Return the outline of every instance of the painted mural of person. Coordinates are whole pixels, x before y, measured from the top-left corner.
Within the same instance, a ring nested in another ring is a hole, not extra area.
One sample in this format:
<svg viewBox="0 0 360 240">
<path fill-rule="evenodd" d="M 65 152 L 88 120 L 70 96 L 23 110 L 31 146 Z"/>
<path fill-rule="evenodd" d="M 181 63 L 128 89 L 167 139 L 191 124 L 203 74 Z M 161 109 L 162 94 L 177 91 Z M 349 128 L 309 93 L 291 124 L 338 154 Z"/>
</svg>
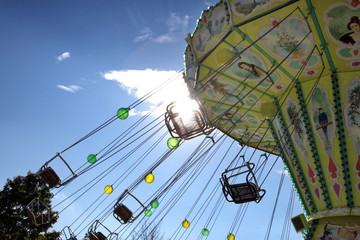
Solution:
<svg viewBox="0 0 360 240">
<path fill-rule="evenodd" d="M 342 36 L 339 40 L 344 43 L 347 44 L 355 45 L 356 44 L 360 45 L 360 21 L 359 17 L 355 16 L 351 17 L 350 21 L 347 25 L 347 29 L 353 31 Z"/>
<path fill-rule="evenodd" d="M 239 68 L 246 70 L 250 72 L 257 77 L 259 77 L 263 75 L 263 73 L 257 69 L 257 68 L 254 64 L 250 64 L 245 62 L 239 62 L 238 65 Z"/>
</svg>

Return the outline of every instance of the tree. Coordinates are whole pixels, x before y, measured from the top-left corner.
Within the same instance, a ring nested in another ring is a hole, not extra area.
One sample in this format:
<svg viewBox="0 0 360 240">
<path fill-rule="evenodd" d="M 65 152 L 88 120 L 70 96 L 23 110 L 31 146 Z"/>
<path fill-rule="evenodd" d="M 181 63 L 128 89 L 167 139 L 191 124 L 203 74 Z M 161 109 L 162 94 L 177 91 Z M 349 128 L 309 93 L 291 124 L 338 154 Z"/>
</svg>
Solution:
<svg viewBox="0 0 360 240">
<path fill-rule="evenodd" d="M 163 240 L 163 234 L 160 233 L 160 228 L 158 225 L 153 227 L 149 225 L 148 226 L 146 221 L 144 222 L 143 222 L 140 228 L 140 230 L 134 231 L 132 233 L 130 237 L 131 240 Z M 86 233 L 84 238 L 82 239 L 84 240 L 88 240 L 91 238 L 90 237 L 89 233 Z M 124 238 L 116 238 L 120 240 Z"/>
<path fill-rule="evenodd" d="M 161 234 L 159 225 L 153 226 L 147 225 L 147 222 L 144 222 L 141 226 L 140 230 L 138 231 L 134 231 L 134 232 L 131 237 L 132 240 L 163 240 L 163 234 Z"/>
<path fill-rule="evenodd" d="M 17 176 L 12 180 L 8 179 L 2 191 L 0 191 L 0 239 L 6 240 L 9 239 L 27 239 L 31 240 L 38 239 L 50 239 L 48 240 L 56 239 L 60 236 L 60 232 L 53 231 L 47 232 L 58 219 L 57 213 L 51 210 L 51 199 L 53 195 L 48 187 L 43 183 L 38 175 L 30 172 L 25 176 Z M 36 227 L 26 212 L 26 207 L 34 198 L 39 198 L 47 206 L 50 211 L 50 221 L 47 223 Z"/>
</svg>

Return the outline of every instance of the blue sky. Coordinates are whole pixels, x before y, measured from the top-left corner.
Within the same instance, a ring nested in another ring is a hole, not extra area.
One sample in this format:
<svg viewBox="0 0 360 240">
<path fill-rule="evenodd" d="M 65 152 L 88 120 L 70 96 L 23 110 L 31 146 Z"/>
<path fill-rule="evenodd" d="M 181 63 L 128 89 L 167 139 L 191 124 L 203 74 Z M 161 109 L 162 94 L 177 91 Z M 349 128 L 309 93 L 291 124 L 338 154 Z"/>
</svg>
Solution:
<svg viewBox="0 0 360 240">
<path fill-rule="evenodd" d="M 186 46 L 185 38 L 188 32 L 192 32 L 202 11 L 215 2 L 162 0 L 156 1 L 104 1 L 84 0 L 80 1 L 60 0 L 0 0 L 0 80 L 1 84 L 0 93 L 1 130 L 0 143 L 2 156 L 0 172 L 0 185 L 4 184 L 7 178 L 26 174 L 28 170 L 35 172 L 57 152 L 62 150 L 115 114 L 119 107 L 126 107 L 151 90 L 183 69 L 183 53 Z M 248 226 L 242 226 L 238 235 L 244 239 L 263 239 L 275 198 L 282 166 L 280 162 L 266 183 L 270 188 L 262 203 L 250 205 L 251 214 L 244 216 Z M 185 92 L 174 84 L 142 106 L 135 110 L 126 122 L 119 123 L 112 129 L 97 137 L 88 145 L 83 146 L 71 156 L 69 162 L 76 165 L 90 153 L 95 151 L 113 139 L 119 129 L 130 126 L 141 114 L 163 98 L 168 100 L 177 92 Z M 178 227 L 171 224 L 182 219 L 181 215 L 189 204 L 182 207 L 174 207 L 172 218 L 162 221 L 162 229 L 167 237 Z M 57 231 L 66 225 L 72 218 L 83 210 L 81 204 L 71 206 L 60 218 Z M 285 212 L 291 186 L 286 176 L 282 203 L 280 211 Z M 279 216 L 274 223 L 275 233 L 269 239 L 280 239 L 276 232 L 281 233 L 283 217 Z M 225 215 L 226 222 L 221 220 L 216 226 L 220 229 L 228 229 L 232 219 Z M 225 239 L 226 234 L 220 232 L 215 237 L 210 235 L 210 239 Z M 294 216 L 302 212 L 296 200 Z M 190 203 L 194 200 L 189 194 L 181 202 Z M 87 180 L 82 179 L 73 186 L 72 191 Z M 293 240 L 302 238 L 291 229 Z M 67 190 L 59 198 L 69 195 L 72 190 Z M 159 174 L 163 174 L 166 182 L 166 172 L 163 168 Z M 170 164 L 167 168 L 172 169 L 177 164 Z M 96 194 L 97 189 L 88 194 Z M 105 186 L 101 185 L 99 192 Z"/>
</svg>

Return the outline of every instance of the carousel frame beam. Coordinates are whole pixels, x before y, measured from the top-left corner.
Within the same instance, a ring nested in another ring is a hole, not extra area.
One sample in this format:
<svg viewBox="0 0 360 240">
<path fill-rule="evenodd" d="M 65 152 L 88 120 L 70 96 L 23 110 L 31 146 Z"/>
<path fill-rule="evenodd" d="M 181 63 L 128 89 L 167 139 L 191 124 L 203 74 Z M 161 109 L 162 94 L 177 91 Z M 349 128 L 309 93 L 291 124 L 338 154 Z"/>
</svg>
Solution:
<svg viewBox="0 0 360 240">
<path fill-rule="evenodd" d="M 235 46 L 229 42 L 224 39 L 223 42 L 233 48 L 233 50 L 237 53 L 235 54 L 239 54 L 239 53 Z"/>
<path fill-rule="evenodd" d="M 311 213 L 314 213 L 318 211 L 315 202 L 313 198 L 313 195 L 310 190 L 308 182 L 305 176 L 304 171 L 301 166 L 299 158 L 295 149 L 294 144 L 292 140 L 290 132 L 288 131 L 282 111 L 280 110 L 278 114 L 282 131 L 284 134 L 284 136 L 282 136 L 289 145 L 290 147 L 290 153 L 293 160 L 294 167 L 298 174 L 299 181 L 303 182 L 303 187 L 297 189 L 302 189 L 304 190 L 304 194 L 308 204 L 311 209 Z M 278 109 L 281 109 L 279 103 L 276 98 L 275 103 L 277 105 Z"/>
<path fill-rule="evenodd" d="M 315 12 L 315 8 L 313 5 L 311 0 L 306 0 L 306 1 L 310 15 L 315 26 L 316 31 L 319 38 L 321 42 L 321 46 L 327 58 L 328 62 L 330 66 L 331 76 L 331 81 L 333 92 L 334 104 L 336 119 L 336 127 L 339 140 L 340 138 L 339 144 L 343 177 L 344 181 L 347 205 L 350 208 L 354 206 L 354 202 L 353 198 L 352 187 L 350 176 L 347 151 L 345 140 L 346 138 L 345 136 L 344 121 L 342 113 L 342 104 L 343 102 L 340 95 L 338 77 L 336 72 L 337 70 L 332 59 L 330 52 L 328 48 L 328 44 L 326 41 L 320 26 L 317 16 Z"/>
<path fill-rule="evenodd" d="M 257 46 L 256 41 L 254 41 L 245 33 L 239 29 L 237 28 L 235 28 L 235 32 L 236 32 L 242 36 L 247 41 L 251 44 L 250 45 L 249 47 L 253 46 L 265 57 L 275 66 L 276 65 L 278 65 L 278 68 L 292 81 L 294 81 L 295 77 L 291 74 L 283 67 L 274 59 L 258 45 Z"/>
<path fill-rule="evenodd" d="M 244 21 L 238 24 L 234 25 L 234 27 L 239 27 L 253 21 L 265 16 L 281 9 L 299 1 L 300 0 L 291 0 L 278 6 L 263 12 L 263 13 L 260 14 Z"/>
<path fill-rule="evenodd" d="M 336 72 L 337 70 L 332 59 L 330 52 L 327 46 L 328 46 L 328 43 L 327 43 L 323 34 L 318 20 L 315 12 L 315 8 L 312 4 L 311 0 L 306 0 L 306 1 L 308 8 L 307 10 L 311 17 L 313 22 L 318 36 L 320 40 L 321 44 L 320 46 L 322 47 L 325 54 L 327 58 L 328 62 L 330 66 L 330 71 L 332 72 Z"/>
<path fill-rule="evenodd" d="M 319 179 L 320 187 L 322 191 L 321 192 L 324 198 L 326 204 L 326 208 L 331 209 L 333 208 L 331 200 L 329 193 L 328 186 L 327 186 L 323 170 L 323 166 L 321 166 L 321 163 L 315 140 L 313 131 L 308 112 L 305 104 L 306 100 L 300 83 L 299 84 L 299 80 L 295 85 L 296 90 L 296 94 L 299 102 L 301 112 L 301 117 L 303 120 L 305 128 L 307 138 L 310 144 L 309 144 L 311 149 L 311 153 L 314 160 L 313 163 L 314 163 L 316 172 Z"/>
<path fill-rule="evenodd" d="M 274 67 L 276 65 L 275 69 L 271 71 L 271 73 L 275 71 L 277 68 L 281 70 L 292 82 L 296 81 L 296 78 L 291 74 L 283 67 L 280 65 L 286 60 L 287 56 L 285 59 L 283 59 L 279 64 L 278 61 L 274 59 L 266 52 L 259 46 L 255 43 L 259 40 L 254 41 L 245 33 L 239 29 L 237 28 L 235 28 L 237 33 L 241 35 L 244 39 L 250 43 L 251 44 L 247 47 L 249 48 L 252 46 L 253 46 L 265 57 L 272 63 Z M 309 27 L 309 32 L 305 38 L 302 41 L 311 33 L 312 33 L 312 31 Z M 297 9 L 302 13 L 300 9 L 298 7 Z M 299 46 L 301 43 L 300 41 L 300 43 Z"/>
<path fill-rule="evenodd" d="M 278 148 L 280 152 L 280 155 L 287 170 L 290 174 L 289 175 L 290 178 L 296 193 L 305 213 L 306 216 L 309 216 L 311 211 L 310 211 L 308 203 L 304 198 L 306 194 L 300 191 L 301 188 L 298 183 L 294 178 L 295 176 L 294 171 L 291 166 L 290 162 L 285 153 L 282 147 L 280 140 L 277 135 L 275 129 L 273 125 L 273 121 L 269 119 L 267 119 L 270 130 L 276 143 L 279 147 Z"/>
<path fill-rule="evenodd" d="M 214 101 L 216 100 L 205 99 L 201 99 L 201 101 L 206 102 L 208 102 L 218 104 L 232 108 L 234 107 L 237 108 L 237 111 L 241 109 L 241 110 L 250 111 L 256 113 L 260 113 L 259 111 L 251 109 L 251 108 L 240 107 L 236 105 L 227 104 L 222 102 Z"/>
<path fill-rule="evenodd" d="M 335 111 L 336 121 L 335 120 L 338 135 L 341 160 L 342 169 L 345 191 L 346 195 L 347 205 L 350 208 L 354 207 L 354 202 L 352 190 L 352 185 L 350 177 L 350 172 L 347 152 L 345 132 L 344 125 L 343 113 L 342 108 L 342 103 L 340 94 L 338 78 L 336 73 L 331 75 L 331 80 L 333 92 L 334 103 L 334 107 Z"/>
<path fill-rule="evenodd" d="M 251 89 L 269 97 L 273 99 L 276 97 L 274 96 L 256 88 L 256 85 L 255 87 L 248 84 L 243 81 L 238 82 L 240 81 L 239 80 L 228 75 L 223 72 L 219 71 L 218 70 L 203 64 L 204 63 L 200 63 L 199 66 L 208 69 L 210 71 L 215 72 L 215 73 L 227 78 L 235 82 L 245 86 L 245 88 L 247 87 Z M 202 81 L 204 80 L 201 80 L 198 82 Z"/>
</svg>

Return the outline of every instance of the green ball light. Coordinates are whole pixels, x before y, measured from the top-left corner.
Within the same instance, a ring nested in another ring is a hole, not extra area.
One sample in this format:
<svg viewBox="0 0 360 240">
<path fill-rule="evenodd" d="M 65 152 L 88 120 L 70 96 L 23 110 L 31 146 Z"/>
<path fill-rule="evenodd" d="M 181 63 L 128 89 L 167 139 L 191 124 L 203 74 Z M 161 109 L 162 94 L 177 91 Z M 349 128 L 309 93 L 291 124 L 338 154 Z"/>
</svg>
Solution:
<svg viewBox="0 0 360 240">
<path fill-rule="evenodd" d="M 150 217 L 152 215 L 152 211 L 149 209 L 148 208 L 145 212 L 145 216 Z"/>
<path fill-rule="evenodd" d="M 176 138 L 172 138 L 174 137 L 170 138 L 169 138 L 167 142 L 168 147 L 171 149 L 176 149 L 179 145 L 179 140 Z"/>
<path fill-rule="evenodd" d="M 122 120 L 125 120 L 129 115 L 129 109 L 127 108 L 119 108 L 117 112 L 117 117 Z"/>
<path fill-rule="evenodd" d="M 87 161 L 92 164 L 96 162 L 97 160 L 97 156 L 94 154 L 90 154 L 89 156 L 88 154 Z"/>
<path fill-rule="evenodd" d="M 209 234 L 209 230 L 205 228 L 202 230 L 202 235 L 204 236 L 208 236 Z"/>
<path fill-rule="evenodd" d="M 157 199 L 154 199 L 150 204 L 152 208 L 157 208 L 159 205 L 159 203 Z"/>
</svg>

